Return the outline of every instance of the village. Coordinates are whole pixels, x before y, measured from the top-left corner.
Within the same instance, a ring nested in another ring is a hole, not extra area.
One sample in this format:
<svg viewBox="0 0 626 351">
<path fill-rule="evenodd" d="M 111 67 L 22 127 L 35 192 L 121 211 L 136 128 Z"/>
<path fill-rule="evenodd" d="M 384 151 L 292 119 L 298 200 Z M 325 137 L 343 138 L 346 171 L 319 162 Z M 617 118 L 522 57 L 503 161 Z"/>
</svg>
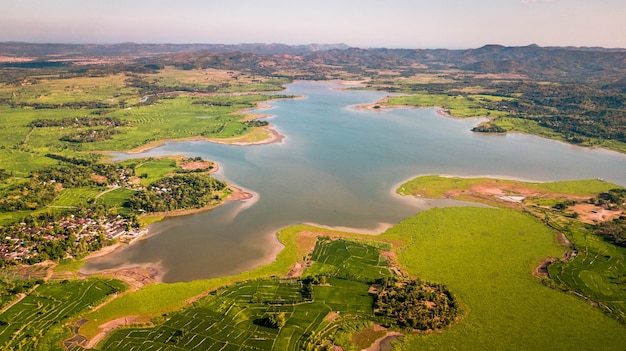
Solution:
<svg viewBox="0 0 626 351">
<path fill-rule="evenodd" d="M 133 238 L 143 234 L 144 230 L 133 224 L 131 220 L 115 214 L 110 214 L 95 218 L 72 215 L 65 217 L 60 220 L 37 226 L 23 222 L 9 227 L 2 228 L 2 237 L 0 241 L 0 265 L 22 262 L 27 263 L 34 263 L 50 259 L 59 259 L 72 257 L 97 250 L 109 244 L 116 239 Z"/>
</svg>

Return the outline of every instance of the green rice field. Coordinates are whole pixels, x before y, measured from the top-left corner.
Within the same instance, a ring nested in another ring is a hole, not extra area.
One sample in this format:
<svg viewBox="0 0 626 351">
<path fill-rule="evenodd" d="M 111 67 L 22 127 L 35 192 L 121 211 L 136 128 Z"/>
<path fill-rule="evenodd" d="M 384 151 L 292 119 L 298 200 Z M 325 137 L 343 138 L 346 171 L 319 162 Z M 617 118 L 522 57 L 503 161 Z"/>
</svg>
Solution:
<svg viewBox="0 0 626 351">
<path fill-rule="evenodd" d="M 370 283 L 364 282 L 375 276 L 381 277 L 393 275 L 375 247 L 354 241 L 321 239 L 317 244 L 312 258 L 315 262 L 305 274 L 318 274 L 332 267 L 333 275 L 339 277 L 354 276 L 364 281 L 328 277 L 327 284 L 320 286 L 313 286 L 312 299 L 303 295 L 303 281 L 296 278 L 283 278 L 259 279 L 240 282 L 214 291 L 206 298 L 179 312 L 174 312 L 155 319 L 161 323 L 153 328 L 130 328 L 118 330 L 110 335 L 99 348 L 103 350 L 134 350 L 139 348 L 154 350 L 237 350 L 245 349 L 258 350 L 291 350 L 314 349 L 316 345 L 329 340 L 351 347 L 351 340 L 342 340 L 340 331 L 359 325 L 369 325 L 374 317 L 372 308 L 373 296 L 368 293 Z M 276 329 L 265 326 L 260 322 L 266 314 L 283 313 L 286 321 L 284 327 Z"/>
<path fill-rule="evenodd" d="M 126 289 L 126 284 L 115 280 L 90 279 L 86 280 L 76 280 L 42 284 L 20 301 L 0 315 L 0 350 L 56 350 L 63 339 L 70 336 L 65 324 L 99 303 L 110 296 Z"/>
</svg>

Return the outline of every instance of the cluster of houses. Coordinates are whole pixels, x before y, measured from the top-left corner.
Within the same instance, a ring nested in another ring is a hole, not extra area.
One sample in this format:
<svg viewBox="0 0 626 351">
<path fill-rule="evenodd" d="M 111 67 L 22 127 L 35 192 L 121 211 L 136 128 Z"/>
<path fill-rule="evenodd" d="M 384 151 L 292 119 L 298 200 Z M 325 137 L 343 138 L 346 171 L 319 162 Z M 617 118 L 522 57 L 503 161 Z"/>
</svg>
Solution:
<svg viewBox="0 0 626 351">
<path fill-rule="evenodd" d="M 82 217 L 71 215 L 56 222 L 37 227 L 23 223 L 10 227 L 10 230 L 5 230 L 4 238 L 0 240 L 0 259 L 7 260 L 21 261 L 30 259 L 38 255 L 36 247 L 40 242 L 45 241 L 66 240 L 69 234 L 75 234 L 75 240 L 77 244 L 83 239 L 88 244 L 96 240 L 103 234 L 109 241 L 123 236 L 134 237 L 141 234 L 140 229 L 131 226 L 129 220 L 118 215 L 110 215 L 97 218 Z"/>
</svg>

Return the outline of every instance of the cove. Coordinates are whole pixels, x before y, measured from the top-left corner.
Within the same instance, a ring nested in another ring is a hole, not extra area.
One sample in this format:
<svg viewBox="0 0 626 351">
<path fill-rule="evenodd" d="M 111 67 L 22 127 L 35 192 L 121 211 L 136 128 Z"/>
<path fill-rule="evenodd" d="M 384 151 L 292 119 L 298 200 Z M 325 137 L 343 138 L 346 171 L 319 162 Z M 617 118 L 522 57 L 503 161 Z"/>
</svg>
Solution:
<svg viewBox="0 0 626 351">
<path fill-rule="evenodd" d="M 523 134 L 495 135 L 476 134 L 469 130 L 481 120 L 462 120 L 442 117 L 433 109 L 398 109 L 378 111 L 354 109 L 355 105 L 373 102 L 387 95 L 383 92 L 348 90 L 336 82 L 297 82 L 287 86 L 286 94 L 303 95 L 303 99 L 274 101 L 272 109 L 261 111 L 275 115 L 270 121 L 285 138 L 281 143 L 249 146 L 234 146 L 198 141 L 169 143 L 141 154 L 118 154 L 117 158 L 142 157 L 183 154 L 191 157 L 200 156 L 220 163 L 220 170 L 216 176 L 255 193 L 255 199 L 228 203 L 211 211 L 167 219 L 151 225 L 148 237 L 111 254 L 88 261 L 80 271 L 90 273 L 130 266 L 158 265 L 164 270 L 163 282 L 187 281 L 235 274 L 272 261 L 281 247 L 274 235 L 280 228 L 299 223 L 317 223 L 322 225 L 376 232 L 420 211 L 436 206 L 465 205 L 455 202 L 404 199 L 393 195 L 397 185 L 404 180 L 423 174 L 446 174 L 464 176 L 486 176 L 544 181 L 593 178 L 600 178 L 626 186 L 626 155 L 601 149 L 588 149 Z"/>
</svg>

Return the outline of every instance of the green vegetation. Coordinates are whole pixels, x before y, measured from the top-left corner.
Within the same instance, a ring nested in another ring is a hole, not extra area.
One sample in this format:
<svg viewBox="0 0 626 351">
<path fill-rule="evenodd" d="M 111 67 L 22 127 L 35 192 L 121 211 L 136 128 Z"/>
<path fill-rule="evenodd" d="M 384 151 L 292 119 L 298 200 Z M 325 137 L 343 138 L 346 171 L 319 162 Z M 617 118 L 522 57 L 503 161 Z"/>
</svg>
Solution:
<svg viewBox="0 0 626 351">
<path fill-rule="evenodd" d="M 467 191 L 473 186 L 483 181 L 483 179 L 471 178 L 447 177 L 443 177 L 436 175 L 432 175 L 430 176 L 423 176 L 408 181 L 403 184 L 397 189 L 397 193 L 401 195 L 417 195 L 429 198 L 440 198 L 447 192 L 452 190 L 463 191 Z"/>
<path fill-rule="evenodd" d="M 236 276 L 194 281 L 183 283 L 149 285 L 136 292 L 119 297 L 96 311 L 90 313 L 85 316 L 89 321 L 81 327 L 80 333 L 90 338 L 98 334 L 98 324 L 129 315 L 140 315 L 142 321 L 148 321 L 152 318 L 186 307 L 186 300 L 200 295 L 207 291 L 215 290 L 219 287 L 238 282 L 274 276 L 286 276 L 292 266 L 301 258 L 307 255 L 307 249 L 299 247 L 297 243 L 297 236 L 300 231 L 310 229 L 308 226 L 295 226 L 281 230 L 277 235 L 279 240 L 285 247 L 278 255 L 274 262 L 251 271 L 243 272 Z"/>
<path fill-rule="evenodd" d="M 387 100 L 383 105 L 390 106 L 404 106 L 427 107 L 439 107 L 443 108 L 453 116 L 458 117 L 474 117 L 507 116 L 506 112 L 496 110 L 492 110 L 485 108 L 485 102 L 491 102 L 495 100 L 502 100 L 495 96 L 481 95 L 469 95 L 465 96 L 457 95 L 435 94 L 417 94 L 415 95 L 392 97 Z"/>
<path fill-rule="evenodd" d="M 158 144 L 164 140 L 180 140 L 200 137 L 228 141 L 258 141 L 268 137 L 266 121 L 251 121 L 251 117 L 243 114 L 243 110 L 257 108 L 257 103 L 289 96 L 261 94 L 255 92 L 280 90 L 288 80 L 245 75 L 240 72 L 211 69 L 181 69 L 170 66 L 161 70 L 156 66 L 133 70 L 119 66 L 104 64 L 96 70 L 71 71 L 65 65 L 42 68 L 8 70 L 0 67 L 4 75 L 0 87 L 0 112 L 3 116 L 0 126 L 0 223 L 7 225 L 16 223 L 29 216 L 53 212 L 68 212 L 94 203 L 104 205 L 113 213 L 131 215 L 132 191 L 160 180 L 171 173 L 180 171 L 174 160 L 129 161 L 117 164 L 102 163 L 102 151 L 124 151 Z M 206 95 L 223 90 L 224 95 Z M 138 169 L 135 177 L 134 166 Z"/>
<path fill-rule="evenodd" d="M 88 252 L 99 249 L 125 233 L 132 232 L 137 233 L 142 223 L 138 218 L 139 214 L 194 209 L 217 205 L 231 192 L 225 183 L 212 178 L 208 173 L 213 167 L 212 163 L 197 158 L 189 159 L 181 157 L 125 161 L 117 164 L 95 162 L 88 159 L 54 155 L 55 159 L 74 165 L 70 167 L 47 167 L 34 172 L 29 180 L 8 184 L 4 189 L 6 196 L 0 199 L 0 208 L 11 215 L 2 219 L 8 224 L 0 229 L 4 236 L 0 240 L 1 256 L 0 265 L 14 264 L 19 262 L 34 263 L 48 259 L 57 260 L 70 256 L 80 258 Z M 153 180 L 146 187 L 141 183 Z M 185 169 L 190 164 L 192 169 Z"/>
<path fill-rule="evenodd" d="M 184 70 L 169 68 L 160 73 L 150 70 L 130 71 L 113 66 L 98 74 L 69 72 L 64 67 L 8 71 L 0 90 L 0 113 L 4 116 L 0 124 L 0 222 L 16 233 L 4 231 L 8 237 L 2 243 L 2 265 L 8 259 L 30 263 L 47 258 L 63 259 L 64 248 L 80 237 L 68 235 L 67 228 L 79 228 L 74 222 L 50 231 L 32 226 L 27 232 L 38 237 L 29 238 L 19 235 L 16 223 L 27 221 L 42 222 L 39 217 L 67 218 L 84 209 L 104 209 L 105 214 L 123 215 L 135 229 L 140 223 L 136 217 L 141 212 L 159 212 L 183 209 L 194 209 L 218 204 L 229 192 L 225 184 L 205 175 L 212 167 L 184 171 L 174 159 L 135 160 L 118 163 L 103 163 L 102 151 L 124 151 L 144 146 L 152 146 L 164 140 L 196 138 L 200 137 L 230 141 L 259 140 L 267 137 L 267 121 L 255 121 L 240 112 L 255 108 L 259 102 L 286 97 L 263 94 L 241 94 L 248 91 L 277 90 L 285 80 L 245 77 L 241 73 L 215 70 Z M 74 254 L 101 247 L 102 239 L 94 247 L 89 239 L 83 243 L 75 242 L 81 249 Z M 109 239 L 117 237 L 121 230 L 129 230 L 128 225 L 117 225 L 106 233 Z M 237 87 L 243 89 L 233 94 L 211 95 L 206 93 Z M 50 245 L 34 247 L 43 239 L 50 241 Z M 188 172 L 193 174 L 170 175 Z"/>
<path fill-rule="evenodd" d="M 392 279 L 382 279 L 383 284 L 376 296 L 374 305 L 375 311 L 387 317 L 400 327 L 424 331 L 441 329 L 453 323 L 459 312 L 459 306 L 449 291 L 443 285 L 425 282 L 419 280 L 399 281 Z"/>
<path fill-rule="evenodd" d="M 385 259 L 379 253 L 380 249 L 391 250 L 390 245 L 377 242 L 368 242 L 369 245 L 365 245 L 351 241 L 343 240 L 331 240 L 330 238 L 320 237 L 311 255 L 311 259 L 316 263 L 308 269 L 305 275 L 313 277 L 320 276 L 353 280 L 368 282 L 373 282 L 380 278 L 392 276 L 392 274 Z"/>
<path fill-rule="evenodd" d="M 577 83 L 561 84 L 544 84 L 540 82 L 527 83 L 506 77 L 493 80 L 487 80 L 465 75 L 461 78 L 450 75 L 444 75 L 453 79 L 455 83 L 429 83 L 407 84 L 406 79 L 376 80 L 369 83 L 369 87 L 384 90 L 404 93 L 409 95 L 392 97 L 380 102 L 376 106 L 391 106 L 441 107 L 453 117 L 489 117 L 490 121 L 473 128 L 474 132 L 499 133 L 514 131 L 532 134 L 585 146 L 601 146 L 626 153 L 626 141 L 624 127 L 624 93 L 604 90 L 600 87 L 594 87 Z"/>
<path fill-rule="evenodd" d="M 309 227 L 286 228 L 278 236 L 286 246 L 274 263 L 236 276 L 188 283 L 151 285 L 135 293 L 124 295 L 90 314 L 81 332 L 93 337 L 100 322 L 138 313 L 145 323 L 154 317 L 155 328 L 131 328 L 115 332 L 105 343 L 106 348 L 129 349 L 147 340 L 154 349 L 223 349 L 255 347 L 263 349 L 312 349 L 339 345 L 347 350 L 367 347 L 377 334 L 371 328 L 373 321 L 407 327 L 433 329 L 450 324 L 459 305 L 440 284 L 401 280 L 390 285 L 392 272 L 378 250 L 394 250 L 404 268 L 412 275 L 444 284 L 453 291 L 466 317 L 442 333 L 408 335 L 403 349 L 621 349 L 626 342 L 623 325 L 626 308 L 624 245 L 626 222 L 623 213 L 607 221 L 586 212 L 623 211 L 623 190 L 602 181 L 535 183 L 496 180 L 425 177 L 403 185 L 398 193 L 431 197 L 452 196 L 523 210 L 463 208 L 429 210 L 406 220 L 367 244 L 346 240 L 321 239 L 303 279 L 277 279 L 307 254 L 296 235 Z M 2 249 L 13 248 L 22 254 L 43 253 L 39 258 L 61 259 L 100 247 L 105 240 L 101 232 L 92 243 L 78 238 L 57 223 L 75 213 L 92 215 L 91 211 L 122 214 L 136 224 L 131 204 L 153 211 L 171 209 L 156 198 L 175 189 L 193 190 L 193 184 L 217 182 L 196 173 L 170 176 L 181 171 L 176 161 L 166 159 L 104 164 L 99 151 L 125 151 L 159 144 L 162 140 L 198 138 L 226 141 L 257 141 L 267 137 L 267 121 L 250 121 L 240 110 L 254 108 L 258 102 L 285 96 L 240 93 L 279 90 L 292 79 L 366 79 L 369 88 L 411 94 L 389 99 L 388 105 L 439 106 L 458 117 L 488 116 L 491 120 L 474 131 L 494 133 L 520 131 L 586 146 L 601 146 L 626 152 L 623 53 L 576 49 L 509 48 L 490 46 L 472 51 L 368 50 L 355 49 L 288 55 L 262 55 L 243 53 L 184 53 L 136 60 L 121 57 L 113 63 L 79 65 L 35 62 L 33 66 L 0 66 L 0 221 L 3 234 Z M 0 346 L 9 349 L 58 349 L 68 330 L 64 324 L 122 288 L 121 283 L 89 280 L 43 284 L 0 316 Z M 501 189 L 504 195 L 521 195 L 521 188 L 534 194 L 517 204 L 476 192 L 476 185 Z M 6 281 L 1 284 L 5 306 L 9 295 L 30 290 L 38 281 Z M 564 234 L 572 242 L 564 259 L 550 227 Z M 376 312 L 369 283 L 380 282 Z M 407 305 L 405 296 L 425 296 L 429 302 Z M 529 274 L 549 255 L 555 262 L 540 266 L 538 280 Z M 193 193 L 191 199 L 217 200 L 222 195 Z M 215 292 L 190 306 L 184 301 L 209 291 Z M 74 271 L 81 263 L 65 263 L 57 269 Z M 175 199 L 190 197 L 180 191 Z M 335 232 L 330 235 L 358 236 Z"/>
<path fill-rule="evenodd" d="M 65 281 L 57 283 L 45 283 L 39 286 L 20 301 L 8 309 L 0 315 L 0 348 L 7 350 L 58 350 L 62 340 L 70 336 L 65 323 L 70 322 L 80 314 L 96 305 L 112 295 L 125 290 L 127 287 L 125 283 L 116 280 L 94 279 L 87 280 Z"/>
<path fill-rule="evenodd" d="M 140 179 L 141 185 L 147 185 L 163 178 L 168 174 L 175 172 L 177 167 L 176 160 L 169 158 L 164 158 L 152 159 L 153 158 L 145 160 L 139 160 L 140 163 L 136 165 L 135 170 Z"/>
<path fill-rule="evenodd" d="M 431 197 L 449 196 L 488 203 L 493 205 L 514 207 L 530 214 L 566 236 L 570 243 L 570 250 L 563 259 L 555 259 L 561 256 L 557 254 L 553 262 L 541 268 L 550 275 L 542 281 L 547 285 L 589 299 L 603 311 L 622 322 L 626 322 L 626 292 L 623 287 L 626 274 L 624 239 L 625 190 L 617 185 L 599 180 L 585 180 L 539 183 L 481 178 L 448 178 L 436 176 L 424 176 L 412 180 L 402 185 L 397 192 L 404 194 L 420 194 Z M 500 199 L 498 194 L 517 196 L 531 193 L 520 197 L 522 202 L 513 203 Z M 612 217 L 605 218 L 597 211 L 607 211 Z"/>
<path fill-rule="evenodd" d="M 579 196 L 587 196 L 591 197 L 596 195 L 619 187 L 618 185 L 600 180 L 581 180 L 550 182 L 530 182 L 511 180 L 479 178 L 444 177 L 436 175 L 422 176 L 408 181 L 403 184 L 397 189 L 397 193 L 401 195 L 417 195 L 429 198 L 439 198 L 444 197 L 446 193 L 465 193 L 470 191 L 472 187 L 482 184 L 495 188 L 507 190 L 517 187 L 548 193 L 565 194 Z"/>
<path fill-rule="evenodd" d="M 286 350 L 311 350 L 326 349 L 334 345 L 340 346 L 345 350 L 359 350 L 358 345 L 352 341 L 352 334 L 371 325 L 373 321 L 381 321 L 391 326 L 414 327 L 406 322 L 423 323 L 423 329 L 438 328 L 441 320 L 452 320 L 456 314 L 450 311 L 444 311 L 449 305 L 440 301 L 442 295 L 451 303 L 455 303 L 449 292 L 443 287 L 420 282 L 406 281 L 396 283 L 385 261 L 374 246 L 355 241 L 320 238 L 311 257 L 314 263 L 305 273 L 308 277 L 302 280 L 294 278 L 280 278 L 250 280 L 218 289 L 205 298 L 180 312 L 163 315 L 153 320 L 157 325 L 152 328 L 127 328 L 112 333 L 102 345 L 102 349 L 131 350 L 141 346 L 153 349 L 165 349 L 171 344 L 185 350 L 239 349 L 244 348 Z M 380 309 L 390 312 L 382 318 L 373 310 L 374 296 L 368 292 L 374 276 L 389 283 L 378 295 Z M 315 275 L 317 282 L 313 283 L 312 275 L 326 270 L 315 266 L 333 267 L 328 271 L 333 277 Z M 423 313 L 425 305 L 429 311 L 437 311 L 434 317 L 430 312 Z M 397 304 L 394 295 L 403 300 L 405 304 Z M 383 300 L 388 302 L 383 306 Z"/>
<path fill-rule="evenodd" d="M 547 267 L 551 280 L 545 281 L 546 285 L 574 294 L 588 300 L 600 309 L 623 323 L 626 323 L 626 291 L 624 287 L 626 280 L 626 264 L 624 260 L 626 256 L 626 248 L 617 246 L 604 240 L 583 226 L 572 223 L 562 228 L 576 249 L 575 254 L 568 260 L 558 260 Z"/>
<path fill-rule="evenodd" d="M 552 231 L 530 216 L 512 210 L 463 207 L 453 207 L 425 211 L 398 224 L 383 234 L 382 238 L 404 241 L 406 245 L 396 249 L 401 264 L 410 274 L 421 278 L 444 283 L 458 298 L 461 304 L 468 312 L 463 321 L 443 333 L 405 335 L 402 350 L 480 349 L 508 349 L 525 350 L 548 349 L 619 349 L 626 341 L 623 326 L 583 300 L 547 287 L 531 274 L 545 257 L 560 257 L 564 250 L 557 245 Z"/>
<path fill-rule="evenodd" d="M 138 191 L 130 197 L 129 201 L 131 209 L 149 212 L 164 212 L 185 209 L 192 209 L 201 208 L 217 204 L 224 197 L 229 194 L 226 187 L 226 183 L 220 181 L 207 175 L 197 174 L 181 174 L 154 182 L 146 189 Z"/>
<path fill-rule="evenodd" d="M 3 308 L 13 301 L 17 298 L 18 294 L 22 294 L 29 291 L 38 284 L 40 284 L 44 281 L 41 279 L 8 279 L 8 277 L 3 277 L 0 280 L 0 308 Z"/>
</svg>

